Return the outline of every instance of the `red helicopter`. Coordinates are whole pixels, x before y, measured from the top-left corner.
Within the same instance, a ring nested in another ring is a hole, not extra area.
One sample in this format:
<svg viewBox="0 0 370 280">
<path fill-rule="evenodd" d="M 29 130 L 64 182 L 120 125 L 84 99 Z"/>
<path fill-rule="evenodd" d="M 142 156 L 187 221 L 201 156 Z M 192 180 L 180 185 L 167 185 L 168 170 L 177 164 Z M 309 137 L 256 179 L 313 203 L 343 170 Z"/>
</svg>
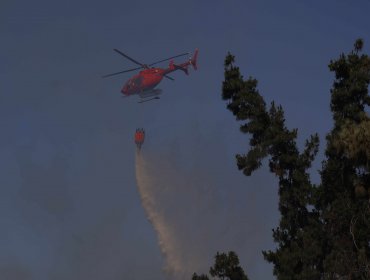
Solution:
<svg viewBox="0 0 370 280">
<path fill-rule="evenodd" d="M 115 48 L 114 51 L 118 53 L 136 64 L 141 66 L 139 67 L 122 71 L 102 76 L 104 78 L 109 77 L 120 74 L 141 69 L 144 69 L 136 75 L 129 79 L 121 89 L 121 93 L 126 97 L 131 95 L 138 94 L 142 99 L 152 97 L 152 98 L 140 101 L 140 103 L 148 101 L 154 99 L 159 99 L 158 95 L 161 93 L 161 89 L 154 89 L 154 87 L 158 85 L 164 77 L 171 80 L 175 80 L 173 78 L 167 75 L 168 74 L 177 70 L 181 70 L 188 75 L 188 66 L 191 65 L 195 71 L 197 68 L 197 61 L 198 49 L 195 50 L 194 55 L 190 57 L 188 61 L 180 64 L 174 64 L 173 59 L 182 56 L 190 54 L 186 53 L 181 54 L 149 64 L 143 64 L 135 60 Z M 155 64 L 169 60 L 170 60 L 169 67 L 164 69 L 151 67 Z"/>
</svg>

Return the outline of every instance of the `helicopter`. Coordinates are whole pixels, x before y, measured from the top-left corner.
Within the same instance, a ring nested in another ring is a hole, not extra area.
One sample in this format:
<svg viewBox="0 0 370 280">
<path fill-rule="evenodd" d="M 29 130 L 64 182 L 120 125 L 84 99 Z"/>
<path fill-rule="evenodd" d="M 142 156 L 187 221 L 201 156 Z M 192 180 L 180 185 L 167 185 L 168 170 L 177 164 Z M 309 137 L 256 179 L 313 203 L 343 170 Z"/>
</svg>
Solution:
<svg viewBox="0 0 370 280">
<path fill-rule="evenodd" d="M 141 97 L 140 103 L 155 99 L 159 99 L 158 95 L 163 91 L 154 88 L 161 82 L 164 77 L 171 80 L 175 80 L 173 78 L 167 75 L 168 74 L 177 70 L 181 70 L 188 76 L 188 66 L 191 65 L 195 71 L 197 68 L 197 63 L 198 49 L 196 49 L 193 55 L 186 62 L 179 64 L 174 63 L 173 59 L 182 56 L 189 55 L 189 53 L 184 53 L 154 62 L 150 64 L 145 64 L 141 63 L 125 54 L 117 49 L 113 49 L 114 51 L 136 64 L 140 66 L 135 68 L 122 71 L 102 76 L 104 78 L 114 76 L 120 74 L 142 69 L 139 73 L 130 78 L 124 85 L 121 90 L 124 97 L 126 97 L 137 94 Z M 153 65 L 170 60 L 168 68 L 161 68 L 151 67 Z"/>
</svg>

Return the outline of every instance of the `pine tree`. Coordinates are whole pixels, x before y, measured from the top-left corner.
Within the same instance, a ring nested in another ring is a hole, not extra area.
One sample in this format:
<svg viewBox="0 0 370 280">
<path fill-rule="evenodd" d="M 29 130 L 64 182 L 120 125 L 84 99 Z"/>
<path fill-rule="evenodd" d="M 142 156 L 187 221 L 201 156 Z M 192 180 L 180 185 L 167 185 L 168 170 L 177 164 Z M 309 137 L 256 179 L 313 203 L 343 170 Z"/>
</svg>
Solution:
<svg viewBox="0 0 370 280">
<path fill-rule="evenodd" d="M 370 104 L 368 90 L 370 79 L 370 58 L 366 55 L 360 54 L 363 46 L 363 40 L 357 40 L 353 50 L 347 55 L 342 54 L 339 59 L 330 62 L 329 69 L 336 74 L 331 94 L 331 107 L 335 126 L 327 136 L 326 159 L 323 163 L 321 174 L 322 183 L 318 186 L 311 184 L 308 171 L 318 150 L 318 136 L 314 135 L 307 141 L 303 152 L 299 152 L 296 142 L 297 129 L 289 130 L 285 125 L 284 112 L 281 106 L 276 106 L 273 101 L 267 111 L 264 99 L 257 90 L 257 79 L 250 78 L 244 81 L 238 67 L 234 66 L 235 57 L 229 53 L 225 60 L 225 77 L 222 90 L 222 97 L 229 102 L 227 107 L 243 124 L 239 127 L 242 133 L 250 134 L 250 149 L 247 154 L 236 156 L 237 166 L 248 176 L 262 165 L 263 159 L 268 158 L 269 168 L 279 179 L 279 208 L 281 215 L 279 226 L 273 230 L 273 237 L 278 246 L 275 251 L 263 252 L 265 259 L 274 264 L 274 273 L 279 280 L 304 279 L 362 279 L 370 279 L 370 119 L 366 109 Z"/>
<path fill-rule="evenodd" d="M 228 280 L 249 280 L 243 269 L 240 265 L 238 256 L 232 250 L 228 254 L 222 253 L 217 252 L 215 258 L 215 262 L 214 266 L 210 268 L 209 272 L 213 279 Z M 191 280 L 209 280 L 208 276 L 203 274 L 198 276 L 195 272 Z"/>
<path fill-rule="evenodd" d="M 368 92 L 370 77 L 370 58 L 366 55 L 360 55 L 363 44 L 362 40 L 357 40 L 353 50 L 347 55 L 341 54 L 339 59 L 329 63 L 329 70 L 335 73 L 335 80 L 331 92 L 331 108 L 334 120 L 334 127 L 327 137 L 326 159 L 321 173 L 322 183 L 319 189 L 319 197 L 316 208 L 322 213 L 321 219 L 324 225 L 326 243 L 324 265 L 324 279 L 370 279 L 370 160 L 370 119 L 364 108 L 370 105 L 370 98 Z"/>
<path fill-rule="evenodd" d="M 234 56 L 229 53 L 225 60 L 225 79 L 223 83 L 222 94 L 223 99 L 229 101 L 227 107 L 236 117 L 237 121 L 243 121 L 240 131 L 251 135 L 249 153 L 236 156 L 237 166 L 248 176 L 262 165 L 262 159 L 269 157 L 269 168 L 279 179 L 279 208 L 281 215 L 279 227 L 273 230 L 274 241 L 278 244 L 278 248 L 274 251 L 263 252 L 265 259 L 274 264 L 274 273 L 278 279 L 319 279 L 322 254 L 320 241 L 316 236 L 320 236 L 320 225 L 317 212 L 308 210 L 312 205 L 313 186 L 310 181 L 308 171 L 318 150 L 319 139 L 317 135 L 313 135 L 306 143 L 304 151 L 299 153 L 296 142 L 297 134 L 297 129 L 289 130 L 285 125 L 284 111 L 281 106 L 277 106 L 272 102 L 268 111 L 264 100 L 257 90 L 257 80 L 251 77 L 244 81 L 238 67 L 234 66 Z"/>
</svg>

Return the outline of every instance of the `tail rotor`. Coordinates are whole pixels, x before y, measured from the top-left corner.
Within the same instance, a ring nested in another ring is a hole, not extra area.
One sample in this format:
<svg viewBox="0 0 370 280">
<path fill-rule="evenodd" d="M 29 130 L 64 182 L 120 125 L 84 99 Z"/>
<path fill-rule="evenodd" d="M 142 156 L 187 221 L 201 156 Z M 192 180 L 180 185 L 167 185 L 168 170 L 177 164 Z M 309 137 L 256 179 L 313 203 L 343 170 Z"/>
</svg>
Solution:
<svg viewBox="0 0 370 280">
<path fill-rule="evenodd" d="M 189 60 L 189 64 L 192 65 L 193 69 L 196 70 L 197 70 L 197 61 L 198 51 L 200 50 L 196 49 L 195 50 L 195 51 L 193 55 Z"/>
</svg>

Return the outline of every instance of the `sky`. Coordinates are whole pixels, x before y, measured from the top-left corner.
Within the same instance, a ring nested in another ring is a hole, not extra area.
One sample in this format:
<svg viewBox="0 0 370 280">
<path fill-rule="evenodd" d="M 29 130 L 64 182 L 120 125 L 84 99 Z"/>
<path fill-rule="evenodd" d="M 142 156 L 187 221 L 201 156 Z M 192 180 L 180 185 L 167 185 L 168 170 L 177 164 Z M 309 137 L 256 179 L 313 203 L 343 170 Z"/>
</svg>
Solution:
<svg viewBox="0 0 370 280">
<path fill-rule="evenodd" d="M 239 255 L 241 264 L 251 279 L 273 279 L 272 266 L 264 261 L 261 251 L 274 248 L 271 231 L 279 222 L 277 181 L 264 166 L 250 177 L 244 176 L 236 167 L 235 154 L 248 152 L 248 136 L 239 133 L 239 126 L 221 98 L 224 58 L 229 51 L 234 55 L 244 77 L 252 76 L 259 80 L 258 88 L 268 104 L 273 100 L 284 107 L 287 127 L 298 128 L 300 147 L 311 133 L 320 134 L 321 148 L 312 171 L 312 180 L 318 184 L 325 138 L 332 125 L 330 110 L 330 88 L 334 78 L 326 65 L 342 53 L 350 51 L 356 38 L 364 38 L 364 53 L 370 53 L 370 0 L 261 1 L 253 0 L 216 1 L 124 0 L 91 1 L 1 0 L 0 5 L 0 132 L 0 278 L 12 280 L 107 279 L 191 279 L 192 272 L 207 273 L 217 251 L 224 252 L 233 250 Z M 123 99 L 119 91 L 131 74 L 102 79 L 102 75 L 135 67 L 131 62 L 113 52 L 115 47 L 137 60 L 147 63 L 199 48 L 198 71 L 190 70 L 190 76 L 177 72 L 171 74 L 175 81 L 163 80 L 158 87 L 163 90 L 160 100 L 139 104 L 137 95 Z M 132 137 L 137 127 L 145 128 L 146 139 L 139 156 Z M 147 188 L 152 207 L 147 207 L 142 191 Z M 174 270 L 175 260 L 181 270 Z"/>
</svg>

